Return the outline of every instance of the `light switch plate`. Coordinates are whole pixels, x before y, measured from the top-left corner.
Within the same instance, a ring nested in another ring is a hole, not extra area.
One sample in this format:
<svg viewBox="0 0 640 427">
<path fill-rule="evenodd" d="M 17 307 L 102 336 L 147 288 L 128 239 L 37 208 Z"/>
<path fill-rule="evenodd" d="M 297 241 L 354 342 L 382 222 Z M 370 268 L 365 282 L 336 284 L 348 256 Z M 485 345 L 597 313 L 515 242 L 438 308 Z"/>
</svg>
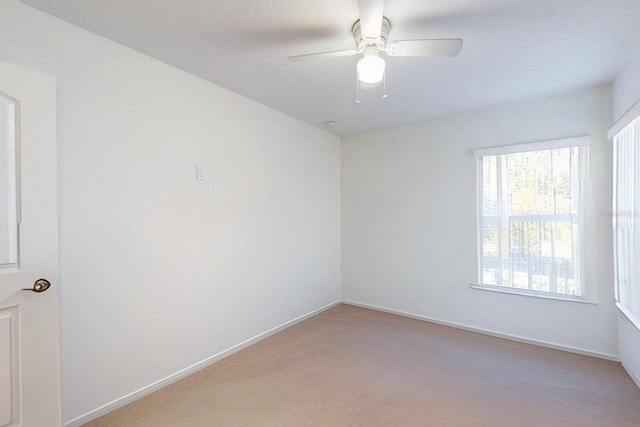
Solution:
<svg viewBox="0 0 640 427">
<path fill-rule="evenodd" d="M 205 180 L 205 174 L 204 167 L 201 165 L 196 165 L 196 179 L 199 180 Z"/>
</svg>

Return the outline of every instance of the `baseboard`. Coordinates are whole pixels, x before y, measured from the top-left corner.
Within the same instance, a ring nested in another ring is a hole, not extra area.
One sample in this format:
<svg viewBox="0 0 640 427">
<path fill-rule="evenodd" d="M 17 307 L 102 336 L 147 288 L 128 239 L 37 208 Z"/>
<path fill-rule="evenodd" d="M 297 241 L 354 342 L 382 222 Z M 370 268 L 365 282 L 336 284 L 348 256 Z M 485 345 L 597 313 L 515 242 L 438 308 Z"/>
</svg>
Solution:
<svg viewBox="0 0 640 427">
<path fill-rule="evenodd" d="M 113 411 L 134 401 L 142 397 L 152 393 L 168 385 L 184 378 L 208 366 L 249 346 L 267 338 L 302 321 L 314 316 L 323 311 L 340 304 L 340 301 L 335 301 L 306 314 L 298 317 L 266 331 L 240 343 L 207 358 L 138 390 L 128 394 L 63 424 L 64 427 L 78 427 L 101 416 Z"/>
<path fill-rule="evenodd" d="M 350 305 L 398 315 L 424 321 L 477 333 L 529 344 L 565 351 L 578 354 L 590 356 L 613 361 L 620 362 L 620 358 L 614 355 L 592 351 L 545 341 L 532 339 L 516 335 L 508 334 L 486 329 L 445 321 L 438 319 L 406 312 L 348 300 L 343 300 L 342 303 Z"/>
</svg>

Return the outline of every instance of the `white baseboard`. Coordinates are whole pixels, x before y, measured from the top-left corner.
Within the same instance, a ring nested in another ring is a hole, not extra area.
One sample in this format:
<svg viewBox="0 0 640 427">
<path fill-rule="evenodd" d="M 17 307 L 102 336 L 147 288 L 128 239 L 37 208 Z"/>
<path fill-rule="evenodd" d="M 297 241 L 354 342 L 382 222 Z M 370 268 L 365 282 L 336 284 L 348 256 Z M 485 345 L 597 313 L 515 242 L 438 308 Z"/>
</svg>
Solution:
<svg viewBox="0 0 640 427">
<path fill-rule="evenodd" d="M 545 341 L 532 339 L 520 336 L 509 334 L 499 332 L 446 321 L 429 317 L 406 312 L 348 300 L 343 300 L 342 303 L 359 307 L 398 315 L 424 321 L 482 334 L 524 343 L 585 355 L 613 361 L 620 362 L 620 358 L 618 356 L 605 353 L 596 352 L 584 349 L 554 343 Z"/>
<path fill-rule="evenodd" d="M 306 314 L 284 323 L 207 358 L 153 383 L 108 403 L 63 424 L 64 427 L 78 427 L 101 416 L 113 411 L 134 401 L 142 397 L 152 393 L 168 385 L 184 378 L 208 366 L 249 346 L 267 338 L 302 321 L 314 316 L 323 311 L 340 304 L 340 301 L 335 301 Z"/>
</svg>

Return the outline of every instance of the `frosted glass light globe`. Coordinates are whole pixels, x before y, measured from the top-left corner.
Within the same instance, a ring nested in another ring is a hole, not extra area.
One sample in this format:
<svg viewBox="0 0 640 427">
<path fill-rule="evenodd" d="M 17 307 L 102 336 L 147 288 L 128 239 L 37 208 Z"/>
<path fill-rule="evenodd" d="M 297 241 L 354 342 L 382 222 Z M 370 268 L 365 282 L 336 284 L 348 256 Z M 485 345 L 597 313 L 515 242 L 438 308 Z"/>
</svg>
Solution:
<svg viewBox="0 0 640 427">
<path fill-rule="evenodd" d="M 384 60 L 376 53 L 365 54 L 365 56 L 357 62 L 357 68 L 358 80 L 365 83 L 371 83 L 371 84 L 380 82 L 383 78 L 386 64 Z"/>
</svg>

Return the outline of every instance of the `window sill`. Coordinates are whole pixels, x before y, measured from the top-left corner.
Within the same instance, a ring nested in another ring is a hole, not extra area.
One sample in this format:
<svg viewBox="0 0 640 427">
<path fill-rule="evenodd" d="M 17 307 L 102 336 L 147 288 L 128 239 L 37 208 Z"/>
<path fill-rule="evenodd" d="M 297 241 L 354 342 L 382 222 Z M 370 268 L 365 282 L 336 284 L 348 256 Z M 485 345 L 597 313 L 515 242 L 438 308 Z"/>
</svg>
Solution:
<svg viewBox="0 0 640 427">
<path fill-rule="evenodd" d="M 616 302 L 616 306 L 621 313 L 634 325 L 636 329 L 640 330 L 640 320 L 636 318 L 633 314 L 618 302 Z"/>
<path fill-rule="evenodd" d="M 471 288 L 479 290 L 495 292 L 515 295 L 538 298 L 555 300 L 569 302 L 586 304 L 597 305 L 595 301 L 588 300 L 583 297 L 556 294 L 552 294 L 539 291 L 530 290 L 489 285 L 470 284 Z"/>
</svg>

